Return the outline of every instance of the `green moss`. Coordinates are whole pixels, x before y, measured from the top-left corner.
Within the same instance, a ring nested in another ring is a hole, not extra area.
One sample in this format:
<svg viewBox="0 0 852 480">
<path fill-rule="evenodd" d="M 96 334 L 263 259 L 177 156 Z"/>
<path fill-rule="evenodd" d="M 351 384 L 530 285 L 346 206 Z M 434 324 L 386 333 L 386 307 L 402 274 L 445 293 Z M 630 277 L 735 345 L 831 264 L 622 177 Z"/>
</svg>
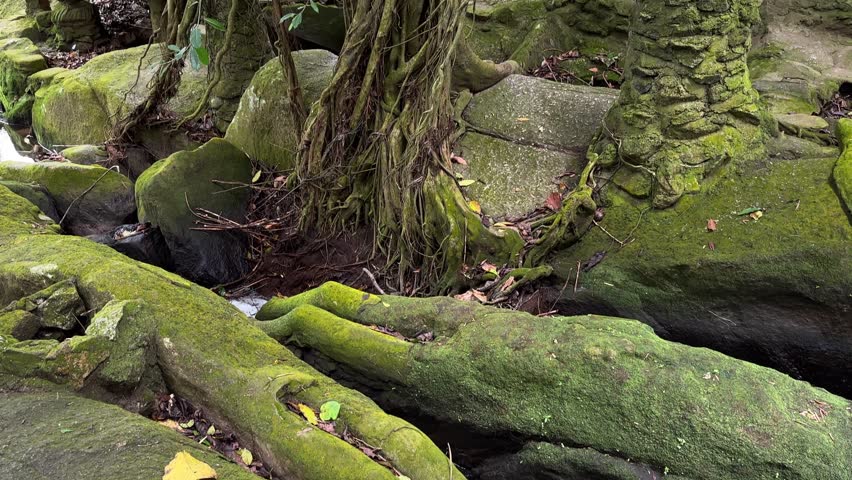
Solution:
<svg viewBox="0 0 852 480">
<path fill-rule="evenodd" d="M 852 183 L 852 120 L 846 119 L 840 119 L 837 125 L 838 138 L 839 138 L 843 148 L 843 152 L 838 159 L 833 172 L 833 178 L 842 199 L 845 205 L 847 214 L 852 215 Z"/>
<path fill-rule="evenodd" d="M 394 405 L 415 408 L 435 418 L 466 425 L 475 430 L 492 434 L 510 432 L 523 438 L 537 438 L 589 447 L 692 478 L 722 479 L 827 478 L 850 469 L 850 459 L 841 454 L 851 446 L 849 401 L 767 368 L 732 359 L 720 353 L 663 341 L 646 325 L 636 321 L 596 316 L 568 317 L 541 317 L 449 299 L 403 299 L 384 295 L 378 303 L 370 295 L 333 285 L 321 287 L 320 292 L 277 302 L 263 311 L 263 318 L 287 304 L 318 300 L 334 314 L 349 312 L 360 295 L 364 300 L 353 319 L 360 323 L 390 326 L 406 333 L 424 326 L 421 316 L 431 318 L 430 325 L 437 325 L 435 342 L 411 345 L 406 361 L 403 386 L 393 385 L 385 395 Z M 341 363 L 349 365 L 345 335 L 339 339 L 344 345 L 327 342 L 327 336 L 311 346 Z M 813 408 L 815 399 L 827 404 L 831 413 L 818 421 L 799 414 Z M 372 356 L 392 353 L 394 348 L 371 340 Z M 379 361 L 372 370 L 375 378 L 383 379 L 385 363 Z M 369 373 L 369 363 L 362 358 L 351 364 Z M 305 323 L 300 328 L 324 331 L 326 327 Z M 573 465 L 584 459 L 574 454 Z"/>
<path fill-rule="evenodd" d="M 0 101 L 5 111 L 4 117 L 12 123 L 23 124 L 29 123 L 34 97 L 27 92 L 28 76 L 47 68 L 45 60 L 36 46 L 29 39 L 21 38 L 12 39 L 0 40 Z"/>
<path fill-rule="evenodd" d="M 155 422 L 113 406 L 80 397 L 57 389 L 28 387 L 24 392 L 17 393 L 6 391 L 0 392 L 0 428 L 16 441 L 7 446 L 5 454 L 17 460 L 5 464 L 3 472 L 13 478 L 43 479 L 54 478 L 72 478 L 83 480 L 114 478 L 146 480 L 162 477 L 164 468 L 174 457 L 177 452 L 185 451 L 214 468 L 220 480 L 251 480 L 257 477 L 211 450 Z"/>
<path fill-rule="evenodd" d="M 229 425 L 246 437 L 245 443 L 281 475 L 317 480 L 327 478 L 393 479 L 393 474 L 348 444 L 312 426 L 286 409 L 278 400 L 279 392 L 318 409 L 324 400 L 335 399 L 343 405 L 340 422 L 369 444 L 382 448 L 384 456 L 409 478 L 439 478 L 447 473 L 447 459 L 427 437 L 406 422 L 384 413 L 369 399 L 322 376 L 254 326 L 226 300 L 161 269 L 138 263 L 104 246 L 77 237 L 29 234 L 36 229 L 29 221 L 36 208 L 0 186 L 0 299 L 11 297 L 44 281 L 44 275 L 51 275 L 50 282 L 73 277 L 88 306 L 96 312 L 112 301 L 144 303 L 144 310 L 140 317 L 151 323 L 153 357 L 172 391 L 204 409 L 219 423 Z M 19 375 L 44 373 L 40 358 L 57 347 L 54 341 L 33 356 L 0 349 L 2 369 L 14 364 Z M 83 365 L 97 358 L 94 345 L 104 345 L 111 352 L 110 340 L 99 336 L 86 336 L 92 349 L 69 345 L 67 362 Z M 125 308 L 124 321 L 135 317 Z M 69 383 L 77 387 L 79 376 Z M 88 377 L 90 383 L 96 383 L 95 376 Z M 464 478 L 458 471 L 453 478 Z"/>
<path fill-rule="evenodd" d="M 289 100 L 281 92 L 286 89 L 280 63 L 277 59 L 273 59 L 258 71 L 242 97 L 239 108 L 226 133 L 226 139 L 242 150 L 253 159 L 274 170 L 288 170 L 293 168 L 296 147 L 300 133 L 295 130 L 289 108 Z M 293 57 L 305 97 L 305 104 L 309 106 L 318 99 L 323 90 L 329 83 L 337 57 L 329 52 L 321 50 L 294 51 Z"/>
<path fill-rule="evenodd" d="M 35 103 L 33 109 L 33 128 L 40 142 L 45 146 L 95 144 L 103 143 L 115 122 L 145 98 L 149 82 L 163 60 L 158 45 L 153 45 L 145 59 L 141 58 L 145 50 L 145 46 L 110 52 L 96 57 L 80 68 L 55 77 L 53 82 L 35 92 Z M 197 72 L 188 67 L 183 73 L 177 95 L 167 105 L 180 116 L 186 115 L 194 109 L 206 83 L 206 68 Z M 141 61 L 140 75 L 137 80 L 137 72 Z"/>
</svg>

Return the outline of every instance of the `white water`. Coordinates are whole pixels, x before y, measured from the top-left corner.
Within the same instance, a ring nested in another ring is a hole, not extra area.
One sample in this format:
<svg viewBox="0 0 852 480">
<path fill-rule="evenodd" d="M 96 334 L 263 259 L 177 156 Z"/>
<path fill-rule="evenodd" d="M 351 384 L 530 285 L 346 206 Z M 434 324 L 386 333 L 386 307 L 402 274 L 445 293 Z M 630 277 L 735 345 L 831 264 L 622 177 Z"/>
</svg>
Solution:
<svg viewBox="0 0 852 480">
<path fill-rule="evenodd" d="M 31 158 L 20 155 L 16 149 L 14 144 L 5 128 L 2 128 L 2 124 L 0 124 L 0 161 L 19 161 L 33 163 Z"/>
<path fill-rule="evenodd" d="M 253 294 L 250 295 L 230 300 L 232 304 L 249 317 L 253 317 L 268 300 L 268 299 Z"/>
</svg>

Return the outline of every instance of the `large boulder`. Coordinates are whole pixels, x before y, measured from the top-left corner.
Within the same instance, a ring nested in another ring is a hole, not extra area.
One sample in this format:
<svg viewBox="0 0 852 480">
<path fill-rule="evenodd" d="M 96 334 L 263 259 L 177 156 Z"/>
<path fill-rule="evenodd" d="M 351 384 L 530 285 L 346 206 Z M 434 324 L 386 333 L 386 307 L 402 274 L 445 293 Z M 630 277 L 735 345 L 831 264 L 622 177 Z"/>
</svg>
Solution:
<svg viewBox="0 0 852 480">
<path fill-rule="evenodd" d="M 509 217 L 522 215 L 542 205 L 552 192 L 573 188 L 585 163 L 585 151 L 598 130 L 606 113 L 618 96 L 618 90 L 573 85 L 518 75 L 511 75 L 494 86 L 473 96 L 462 116 L 467 132 L 460 140 L 457 151 L 466 161 L 467 166 L 459 165 L 455 168 L 463 177 L 477 181 L 467 189 L 469 194 L 481 204 L 484 213 L 493 217 Z"/>
<path fill-rule="evenodd" d="M 45 85 L 37 91 L 33 112 L 33 130 L 43 146 L 97 144 L 103 143 L 109 136 L 109 132 L 119 119 L 144 100 L 152 77 L 164 60 L 158 45 L 153 45 L 143 60 L 144 46 L 106 53 L 96 57 L 78 69 L 60 74 L 53 74 Z M 205 88 L 206 80 L 206 69 L 195 72 L 190 66 L 183 73 L 177 95 L 166 105 L 178 115 L 185 115 L 193 111 Z"/>
<path fill-rule="evenodd" d="M 610 193 L 601 229 L 593 227 L 574 248 L 557 254 L 552 263 L 562 279 L 574 282 L 580 266 L 578 289 L 566 288 L 561 306 L 567 311 L 596 312 L 636 318 L 652 326 L 663 338 L 718 350 L 733 356 L 770 366 L 847 396 L 852 395 L 852 371 L 847 367 L 852 356 L 852 238 L 852 226 L 830 181 L 836 157 L 755 162 L 724 173 L 701 194 L 686 196 L 675 206 L 665 210 L 648 210 L 647 204 Z"/>
<path fill-rule="evenodd" d="M 3 461 L 2 478 L 41 480 L 62 478 L 80 480 L 96 480 L 109 478 L 131 480 L 148 480 L 162 477 L 166 465 L 170 463 L 178 452 L 184 451 L 215 469 L 219 480 L 252 480 L 258 477 L 207 448 L 166 427 L 115 406 L 88 399 L 49 386 L 22 389 L 7 377 L 0 377 L 0 426 L 6 438 L 15 440 L 6 442 L 0 456 Z"/>
<path fill-rule="evenodd" d="M 0 3 L 0 39 L 15 38 L 28 38 L 34 41 L 39 40 L 41 36 L 35 19 L 31 12 L 27 12 L 30 1 L 5 0 Z"/>
<path fill-rule="evenodd" d="M 27 80 L 30 75 L 47 68 L 46 61 L 32 41 L 25 38 L 12 38 L 10 39 L 0 40 L 0 101 L 5 112 L 4 115 L 8 121 L 14 124 L 24 124 L 29 123 L 34 98 L 27 90 Z"/>
<path fill-rule="evenodd" d="M 194 230 L 198 227 L 198 219 L 192 209 L 201 208 L 242 224 L 246 214 L 250 192 L 248 187 L 242 187 L 237 184 L 250 184 L 252 176 L 252 164 L 242 151 L 225 140 L 216 138 L 195 150 L 176 153 L 154 164 L 136 180 L 136 197 L 140 222 L 149 222 L 160 229 L 170 250 L 176 271 L 183 276 L 204 285 L 215 285 L 234 281 L 244 274 L 246 269 L 244 240 L 233 233 Z M 230 182 L 221 185 L 215 181 Z"/>
<path fill-rule="evenodd" d="M 61 162 L 45 162 L 31 163 L 6 161 L 0 163 L 0 179 L 18 182 L 34 183 L 42 186 L 54 201 L 60 217 L 64 217 L 61 226 L 69 232 L 76 235 L 89 235 L 109 230 L 132 219 L 133 215 L 136 210 L 132 182 L 125 176 L 113 170 L 97 166 L 87 166 Z"/>
<path fill-rule="evenodd" d="M 289 100 L 285 93 L 287 89 L 279 61 L 274 58 L 258 71 L 242 98 L 236 114 L 227 131 L 225 138 L 230 142 L 244 151 L 248 156 L 269 168 L 280 170 L 292 169 L 294 165 L 295 151 L 300 133 L 295 130 L 289 108 Z M 338 57 L 332 53 L 324 50 L 305 50 L 292 53 L 307 107 L 317 100 L 330 81 Z"/>
</svg>

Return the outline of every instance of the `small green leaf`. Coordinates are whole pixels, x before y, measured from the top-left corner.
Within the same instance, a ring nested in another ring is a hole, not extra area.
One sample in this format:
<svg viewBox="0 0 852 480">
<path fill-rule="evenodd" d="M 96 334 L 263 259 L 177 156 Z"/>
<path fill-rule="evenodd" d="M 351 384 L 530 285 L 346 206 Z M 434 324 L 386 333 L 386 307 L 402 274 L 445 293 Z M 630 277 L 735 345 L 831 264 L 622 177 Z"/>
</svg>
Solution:
<svg viewBox="0 0 852 480">
<path fill-rule="evenodd" d="M 755 212 L 759 211 L 763 211 L 764 209 L 756 207 L 750 207 L 752 208 L 747 208 L 737 213 L 736 214 L 736 215 L 741 216 L 748 215 Z"/>
<path fill-rule="evenodd" d="M 333 421 L 337 419 L 339 415 L 341 404 L 336 401 L 332 400 L 324 403 L 320 409 L 320 419 L 324 421 Z"/>
<path fill-rule="evenodd" d="M 188 422 L 180 423 L 179 424 L 180 427 L 186 429 L 192 428 L 194 425 L 194 419 L 190 419 Z"/>
<path fill-rule="evenodd" d="M 207 66 L 210 62 L 210 58 L 208 50 L 204 47 L 194 49 L 198 57 L 201 64 Z"/>
<path fill-rule="evenodd" d="M 172 44 L 170 45 L 168 45 L 168 49 L 174 52 L 180 52 L 181 49 L 176 45 Z"/>
<path fill-rule="evenodd" d="M 189 55 L 190 63 L 193 69 L 199 71 L 202 65 L 196 49 L 189 50 Z"/>
<path fill-rule="evenodd" d="M 258 170 L 255 174 L 252 179 L 252 183 L 256 183 L 260 178 L 262 174 L 262 170 Z"/>
<path fill-rule="evenodd" d="M 211 424 L 206 433 L 207 436 L 211 436 L 215 434 L 216 432 L 215 426 Z"/>
<path fill-rule="evenodd" d="M 279 23 L 283 23 L 287 20 L 291 19 L 292 18 L 297 14 L 293 13 L 288 13 L 281 17 Z"/>
<path fill-rule="evenodd" d="M 313 12 L 319 13 L 319 7 L 317 3 L 313 0 L 311 0 L 310 3 L 311 8 L 315 11 Z"/>
<path fill-rule="evenodd" d="M 253 457 L 252 452 L 247 449 L 243 448 L 239 450 L 239 454 L 241 459 L 246 466 L 250 466 L 253 461 Z"/>
<path fill-rule="evenodd" d="M 218 20 L 213 18 L 206 17 L 205 16 L 204 21 L 213 28 L 222 32 L 226 31 L 226 27 L 225 26 L 222 22 Z"/>
<path fill-rule="evenodd" d="M 476 181 L 475 180 L 467 179 L 465 180 L 463 180 L 459 181 L 459 185 L 462 187 L 467 187 L 472 185 L 476 183 Z"/>
<path fill-rule="evenodd" d="M 203 47 L 203 33 L 199 24 L 192 27 L 190 34 L 190 44 L 193 48 L 198 49 Z"/>
<path fill-rule="evenodd" d="M 67 428 L 62 428 L 64 429 L 60 429 L 60 433 L 62 433 L 64 434 L 72 432 L 72 430 Z"/>
<path fill-rule="evenodd" d="M 291 31 L 296 29 L 301 24 L 302 20 L 302 12 L 300 12 L 295 16 L 294 16 L 290 24 L 289 29 Z"/>
<path fill-rule="evenodd" d="M 180 60 L 184 58 L 185 55 L 188 50 L 188 47 L 183 47 L 185 48 L 180 49 L 180 51 L 176 53 L 175 58 L 176 60 Z"/>
</svg>

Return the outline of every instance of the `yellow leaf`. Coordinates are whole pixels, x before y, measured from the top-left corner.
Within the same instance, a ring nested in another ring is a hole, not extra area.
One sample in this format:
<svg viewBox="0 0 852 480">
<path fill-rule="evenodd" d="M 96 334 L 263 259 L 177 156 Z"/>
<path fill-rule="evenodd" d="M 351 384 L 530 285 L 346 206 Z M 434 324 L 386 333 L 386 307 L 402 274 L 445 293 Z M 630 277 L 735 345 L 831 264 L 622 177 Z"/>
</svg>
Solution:
<svg viewBox="0 0 852 480">
<path fill-rule="evenodd" d="M 525 117 L 519 117 L 518 116 L 517 121 L 522 122 L 526 122 L 530 120 L 529 118 Z"/>
<path fill-rule="evenodd" d="M 302 403 L 298 404 L 298 409 L 310 424 L 314 425 L 318 425 L 318 420 L 315 412 L 308 406 Z"/>
<path fill-rule="evenodd" d="M 481 214 L 481 205 L 478 201 L 474 200 L 472 200 L 468 202 L 469 206 L 475 213 L 480 214 Z"/>
<path fill-rule="evenodd" d="M 217 474 L 214 469 L 205 463 L 198 460 L 193 457 L 186 451 L 181 451 L 176 454 L 174 459 L 165 467 L 164 475 L 161 480 L 209 480 L 218 478 Z"/>
<path fill-rule="evenodd" d="M 158 422 L 160 424 L 166 427 L 176 431 L 182 431 L 182 428 L 176 421 L 169 419 L 166 420 Z"/>
<path fill-rule="evenodd" d="M 476 181 L 475 180 L 467 179 L 465 180 L 463 180 L 459 181 L 459 185 L 462 187 L 467 187 L 472 185 L 476 183 Z"/>
<path fill-rule="evenodd" d="M 239 450 L 239 454 L 241 459 L 246 466 L 250 466 L 253 461 L 253 456 L 250 450 L 243 448 Z"/>
</svg>

